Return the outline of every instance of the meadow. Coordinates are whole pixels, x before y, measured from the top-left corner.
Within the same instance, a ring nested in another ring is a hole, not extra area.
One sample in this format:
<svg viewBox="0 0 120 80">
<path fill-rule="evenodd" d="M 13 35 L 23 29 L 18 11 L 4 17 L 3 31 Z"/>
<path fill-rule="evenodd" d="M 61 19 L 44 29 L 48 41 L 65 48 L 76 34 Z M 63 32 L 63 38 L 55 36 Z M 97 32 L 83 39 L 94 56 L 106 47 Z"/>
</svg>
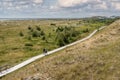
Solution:
<svg viewBox="0 0 120 80">
<path fill-rule="evenodd" d="M 43 53 L 43 49 L 45 48 L 49 51 L 57 48 L 68 44 L 78 40 L 86 36 L 92 32 L 94 30 L 99 28 L 99 27 L 107 25 L 114 21 L 115 19 L 94 19 L 65 19 L 63 20 L 10 20 L 0 21 L 0 71 L 4 70 L 19 63 L 32 57 Z"/>
</svg>

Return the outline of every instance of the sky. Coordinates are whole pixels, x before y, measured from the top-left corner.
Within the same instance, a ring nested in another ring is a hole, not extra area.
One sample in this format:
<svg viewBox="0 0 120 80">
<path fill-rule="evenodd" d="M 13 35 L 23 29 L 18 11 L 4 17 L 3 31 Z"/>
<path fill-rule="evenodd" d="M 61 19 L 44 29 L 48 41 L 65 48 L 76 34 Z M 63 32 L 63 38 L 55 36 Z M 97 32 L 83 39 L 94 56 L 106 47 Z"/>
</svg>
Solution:
<svg viewBox="0 0 120 80">
<path fill-rule="evenodd" d="M 0 18 L 79 18 L 83 17 L 98 16 L 120 16 L 120 0 L 0 0 Z"/>
</svg>

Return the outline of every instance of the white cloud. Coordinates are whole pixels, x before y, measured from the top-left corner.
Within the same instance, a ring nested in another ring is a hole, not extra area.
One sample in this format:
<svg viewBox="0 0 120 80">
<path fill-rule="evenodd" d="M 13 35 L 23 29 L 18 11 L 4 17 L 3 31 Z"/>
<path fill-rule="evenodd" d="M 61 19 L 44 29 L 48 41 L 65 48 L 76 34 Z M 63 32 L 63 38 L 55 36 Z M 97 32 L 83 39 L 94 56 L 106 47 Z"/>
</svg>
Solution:
<svg viewBox="0 0 120 80">
<path fill-rule="evenodd" d="M 91 5 L 94 6 L 93 9 L 98 9 L 107 10 L 108 8 L 107 4 L 105 2 L 101 2 L 95 5 Z"/>
<path fill-rule="evenodd" d="M 38 4 L 42 4 L 44 0 L 3 0 L 1 1 L 0 2 L 0 8 L 5 11 L 6 10 L 16 10 L 17 11 L 21 10 L 21 11 L 26 9 L 33 8 L 40 7 L 42 6 Z"/>
<path fill-rule="evenodd" d="M 35 14 L 36 13 L 44 15 L 45 12 L 47 16 L 48 15 L 49 15 L 54 13 L 61 16 L 62 15 L 68 16 L 69 13 L 69 15 L 71 14 L 72 16 L 76 14 L 80 16 L 83 15 L 83 16 L 88 15 L 95 15 L 100 13 L 100 14 L 104 15 L 104 13 L 106 13 L 105 16 L 108 12 L 108 14 L 114 13 L 112 14 L 119 14 L 120 10 L 120 0 L 45 0 L 47 1 L 43 0 L 0 0 L 0 9 L 1 13 L 5 11 L 8 12 L 12 12 L 10 13 L 14 12 L 23 13 L 23 14 L 25 13 L 29 13 L 33 14 L 33 13 Z M 116 13 L 117 12 L 119 13 Z"/>
<path fill-rule="evenodd" d="M 105 3 L 104 4 L 102 0 L 58 0 L 58 4 L 60 7 L 73 7 L 78 5 L 90 5 L 91 4 L 91 5 L 96 5 L 99 4 L 99 6 L 105 8 Z M 100 4 L 101 4 L 101 5 Z"/>
<path fill-rule="evenodd" d="M 107 5 L 106 1 L 100 0 L 57 0 L 56 4 L 55 5 L 51 5 L 50 8 L 52 10 L 58 11 L 59 10 L 63 10 L 76 12 L 85 11 L 91 11 L 102 10 L 100 11 L 104 10 L 107 10 L 108 9 L 108 5 Z"/>
<path fill-rule="evenodd" d="M 88 2 L 88 0 L 58 0 L 58 4 L 62 7 L 74 7 L 74 6 L 82 4 Z"/>
<path fill-rule="evenodd" d="M 116 10 L 120 10 L 120 2 L 113 2 L 112 5 Z"/>
<path fill-rule="evenodd" d="M 43 0 L 33 0 L 33 2 L 39 4 L 43 3 Z"/>
<path fill-rule="evenodd" d="M 107 0 L 57 0 L 56 4 L 55 5 L 51 5 L 50 8 L 50 9 L 58 11 L 59 10 L 64 10 L 69 11 L 73 12 L 72 11 L 79 12 L 82 11 L 80 12 L 89 11 L 91 12 L 92 10 L 92 12 L 101 11 L 107 11 L 110 9 L 108 8 L 112 9 L 109 7 L 108 6 L 110 5 L 111 1 Z"/>
<path fill-rule="evenodd" d="M 104 2 L 99 6 L 103 9 L 108 9 L 108 7 L 106 3 Z"/>
</svg>

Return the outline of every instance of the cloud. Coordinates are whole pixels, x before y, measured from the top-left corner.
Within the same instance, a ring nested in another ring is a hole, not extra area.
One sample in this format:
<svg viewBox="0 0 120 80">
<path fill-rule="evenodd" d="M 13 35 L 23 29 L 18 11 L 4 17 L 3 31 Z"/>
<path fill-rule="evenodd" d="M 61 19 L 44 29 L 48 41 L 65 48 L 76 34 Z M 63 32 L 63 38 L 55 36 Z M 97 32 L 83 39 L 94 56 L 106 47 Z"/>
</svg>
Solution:
<svg viewBox="0 0 120 80">
<path fill-rule="evenodd" d="M 0 2 L 0 8 L 4 9 L 2 10 L 8 10 L 6 9 L 13 10 L 19 10 L 23 9 L 24 11 L 24 9 L 33 7 L 33 8 L 37 6 L 39 6 L 40 7 L 43 2 L 43 0 L 3 0 L 1 1 Z"/>
<path fill-rule="evenodd" d="M 107 10 L 108 8 L 108 3 L 106 1 L 102 0 L 58 0 L 56 4 L 57 5 L 51 6 L 51 9 L 64 9 L 69 10 L 67 9 L 72 10 L 74 9 L 75 10 L 81 10 L 79 11 L 88 10 L 94 11 L 99 10 Z"/>
<path fill-rule="evenodd" d="M 70 17 L 71 16 L 75 17 L 76 15 L 76 17 L 81 16 L 101 14 L 100 15 L 116 14 L 120 14 L 120 0 L 0 0 L 0 16 L 4 12 L 6 12 L 6 14 L 10 14 L 15 15 L 17 16 L 18 14 L 23 15 L 23 14 L 30 15 L 30 16 L 33 15 L 33 16 L 37 15 L 44 16 L 46 17 L 47 15 L 52 16 L 62 16 L 66 17 L 66 16 Z"/>
<path fill-rule="evenodd" d="M 109 15 L 111 14 L 116 15 L 114 14 L 119 14 L 120 10 L 120 0 L 56 0 L 56 3 L 50 6 L 50 9 L 54 11 L 59 11 L 60 13 L 60 11 L 64 12 L 68 12 L 69 14 L 73 13 L 74 14 L 78 13 L 76 14 L 83 15 L 96 14 L 100 15 L 98 14 L 102 15 L 106 15 L 110 14 Z"/>
<path fill-rule="evenodd" d="M 89 10 L 100 10 L 101 11 L 102 10 L 103 11 L 108 9 L 108 6 L 106 2 L 102 1 L 99 0 L 98 2 L 94 3 L 89 2 L 88 5 L 90 6 Z"/>
<path fill-rule="evenodd" d="M 43 3 L 43 0 L 33 0 L 33 2 L 39 4 Z"/>
<path fill-rule="evenodd" d="M 89 1 L 87 0 L 58 0 L 58 3 L 60 7 L 73 7 L 77 5 L 81 5 Z"/>
<path fill-rule="evenodd" d="M 120 11 L 120 1 L 113 1 L 111 4 L 111 6 L 115 9 Z"/>
<path fill-rule="evenodd" d="M 59 7 L 64 7 L 65 8 L 78 6 L 82 6 L 93 5 L 94 3 L 94 5 L 102 3 L 102 1 L 100 0 L 58 0 L 58 3 Z"/>
</svg>

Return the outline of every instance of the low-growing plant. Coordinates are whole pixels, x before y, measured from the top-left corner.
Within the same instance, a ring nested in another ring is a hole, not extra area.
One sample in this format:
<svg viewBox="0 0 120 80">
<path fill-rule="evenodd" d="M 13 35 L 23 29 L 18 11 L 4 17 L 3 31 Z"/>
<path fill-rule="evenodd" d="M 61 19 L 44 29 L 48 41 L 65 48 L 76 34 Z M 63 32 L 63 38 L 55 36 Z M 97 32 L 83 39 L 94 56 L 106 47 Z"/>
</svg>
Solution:
<svg viewBox="0 0 120 80">
<path fill-rule="evenodd" d="M 31 30 L 32 29 L 31 26 L 28 26 L 28 30 Z"/>
<path fill-rule="evenodd" d="M 46 40 L 46 37 L 44 36 L 43 35 L 42 40 Z"/>
<path fill-rule="evenodd" d="M 39 37 L 40 36 L 39 32 L 35 31 L 32 32 L 32 37 Z"/>
<path fill-rule="evenodd" d="M 33 46 L 33 44 L 31 43 L 25 43 L 25 46 Z"/>
<path fill-rule="evenodd" d="M 24 36 L 23 32 L 21 30 L 19 34 L 21 37 Z"/>
<path fill-rule="evenodd" d="M 56 24 L 54 23 L 49 24 L 52 26 L 56 26 Z"/>
<path fill-rule="evenodd" d="M 85 33 L 89 32 L 89 29 L 88 28 L 84 30 L 81 32 Z"/>
<path fill-rule="evenodd" d="M 41 28 L 38 26 L 36 26 L 36 30 L 41 31 Z"/>
<path fill-rule="evenodd" d="M 41 36 L 45 35 L 44 31 L 42 29 L 41 34 Z"/>
<path fill-rule="evenodd" d="M 30 36 L 28 36 L 28 40 L 32 40 L 32 37 Z"/>
<path fill-rule="evenodd" d="M 51 33 L 50 32 L 48 37 L 51 37 Z"/>
</svg>

